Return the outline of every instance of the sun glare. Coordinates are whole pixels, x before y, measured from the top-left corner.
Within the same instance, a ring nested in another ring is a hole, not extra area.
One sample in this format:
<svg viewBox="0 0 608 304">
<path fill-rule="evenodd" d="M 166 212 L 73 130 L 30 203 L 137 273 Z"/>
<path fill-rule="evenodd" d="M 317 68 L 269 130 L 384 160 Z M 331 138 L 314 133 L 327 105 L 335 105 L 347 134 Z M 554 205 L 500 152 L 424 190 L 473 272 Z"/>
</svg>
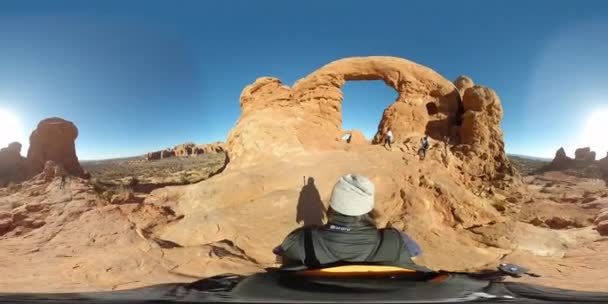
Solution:
<svg viewBox="0 0 608 304">
<path fill-rule="evenodd" d="M 599 158 L 604 157 L 608 151 L 608 108 L 593 113 L 589 118 L 586 123 L 583 135 L 583 145 L 591 147 L 592 150 L 596 152 Z"/>
<path fill-rule="evenodd" d="M 0 148 L 4 148 L 10 143 L 16 141 L 21 141 L 22 131 L 21 125 L 16 115 L 10 112 L 0 108 Z"/>
</svg>

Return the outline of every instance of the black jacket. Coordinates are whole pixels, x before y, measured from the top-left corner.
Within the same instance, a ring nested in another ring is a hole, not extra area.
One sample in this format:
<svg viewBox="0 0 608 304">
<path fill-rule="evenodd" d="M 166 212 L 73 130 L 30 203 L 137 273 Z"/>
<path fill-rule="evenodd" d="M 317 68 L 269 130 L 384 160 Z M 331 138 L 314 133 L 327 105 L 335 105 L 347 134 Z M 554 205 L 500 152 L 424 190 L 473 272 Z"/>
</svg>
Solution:
<svg viewBox="0 0 608 304">
<path fill-rule="evenodd" d="M 297 229 L 288 235 L 281 245 L 279 254 L 283 257 L 283 266 L 290 269 L 309 268 L 318 268 L 324 265 L 330 265 L 338 263 L 359 263 L 364 262 L 385 265 L 398 266 L 423 271 L 429 271 L 429 269 L 417 265 L 412 261 L 412 257 L 406 248 L 404 240 L 400 232 L 394 229 L 377 229 L 373 224 L 357 222 L 356 218 L 344 216 L 335 216 L 329 223 L 322 227 L 310 227 Z"/>
</svg>

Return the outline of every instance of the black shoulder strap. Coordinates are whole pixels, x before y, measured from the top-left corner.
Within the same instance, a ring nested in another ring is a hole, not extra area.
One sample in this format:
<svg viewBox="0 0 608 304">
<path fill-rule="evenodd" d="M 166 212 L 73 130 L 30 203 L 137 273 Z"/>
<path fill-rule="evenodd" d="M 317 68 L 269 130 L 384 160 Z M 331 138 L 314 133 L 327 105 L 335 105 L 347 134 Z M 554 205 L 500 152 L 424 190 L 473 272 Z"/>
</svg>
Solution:
<svg viewBox="0 0 608 304">
<path fill-rule="evenodd" d="M 312 227 L 306 227 L 304 230 L 304 242 L 305 256 L 305 260 L 304 262 L 307 267 L 311 268 L 315 268 L 320 266 L 321 264 L 318 260 L 316 256 L 313 242 L 312 237 Z"/>
</svg>

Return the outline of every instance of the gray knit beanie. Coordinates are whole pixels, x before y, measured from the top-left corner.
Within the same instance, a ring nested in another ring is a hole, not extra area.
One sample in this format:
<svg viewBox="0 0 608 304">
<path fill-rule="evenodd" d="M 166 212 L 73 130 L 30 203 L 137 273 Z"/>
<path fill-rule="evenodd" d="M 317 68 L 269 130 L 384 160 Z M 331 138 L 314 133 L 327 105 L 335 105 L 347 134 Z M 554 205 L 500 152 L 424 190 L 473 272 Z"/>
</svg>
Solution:
<svg viewBox="0 0 608 304">
<path fill-rule="evenodd" d="M 367 178 L 363 176 L 354 174 L 348 174 L 341 177 L 336 184 L 333 189 L 330 201 L 330 207 L 339 213 L 349 216 L 358 216 L 366 214 L 373 210 L 374 206 L 374 196 L 375 188 L 373 183 Z"/>
</svg>

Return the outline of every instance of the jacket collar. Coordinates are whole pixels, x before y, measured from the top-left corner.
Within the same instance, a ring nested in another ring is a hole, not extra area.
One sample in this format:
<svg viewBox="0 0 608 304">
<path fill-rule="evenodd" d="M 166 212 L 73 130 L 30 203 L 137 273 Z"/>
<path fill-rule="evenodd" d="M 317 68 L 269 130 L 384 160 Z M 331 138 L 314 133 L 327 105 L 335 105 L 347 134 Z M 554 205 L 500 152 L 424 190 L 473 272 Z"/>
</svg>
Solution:
<svg viewBox="0 0 608 304">
<path fill-rule="evenodd" d="M 331 230 L 348 232 L 354 230 L 359 230 L 376 229 L 376 226 L 371 223 L 364 222 L 360 221 L 358 217 L 348 216 L 343 215 L 339 214 L 334 214 L 325 226 L 327 228 Z"/>
</svg>

